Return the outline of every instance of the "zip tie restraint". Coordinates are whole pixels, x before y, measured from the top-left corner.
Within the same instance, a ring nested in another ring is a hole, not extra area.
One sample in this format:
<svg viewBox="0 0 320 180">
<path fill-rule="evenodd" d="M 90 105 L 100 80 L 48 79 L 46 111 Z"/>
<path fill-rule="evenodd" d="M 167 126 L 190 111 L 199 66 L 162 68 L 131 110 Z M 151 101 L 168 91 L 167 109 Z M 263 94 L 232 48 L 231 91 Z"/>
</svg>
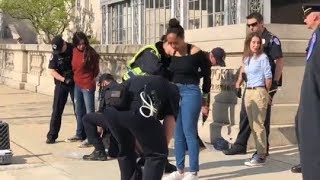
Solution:
<svg viewBox="0 0 320 180">
<path fill-rule="evenodd" d="M 157 113 L 157 109 L 155 108 L 154 108 L 152 100 L 150 96 L 145 94 L 145 93 L 143 90 L 140 94 L 140 98 L 141 98 L 143 104 L 142 105 L 139 109 L 140 114 L 146 118 L 148 118 L 152 116 Z M 147 116 L 143 111 L 145 109 L 146 109 L 150 112 L 149 113 Z M 148 99 L 145 99 L 146 98 Z"/>
</svg>

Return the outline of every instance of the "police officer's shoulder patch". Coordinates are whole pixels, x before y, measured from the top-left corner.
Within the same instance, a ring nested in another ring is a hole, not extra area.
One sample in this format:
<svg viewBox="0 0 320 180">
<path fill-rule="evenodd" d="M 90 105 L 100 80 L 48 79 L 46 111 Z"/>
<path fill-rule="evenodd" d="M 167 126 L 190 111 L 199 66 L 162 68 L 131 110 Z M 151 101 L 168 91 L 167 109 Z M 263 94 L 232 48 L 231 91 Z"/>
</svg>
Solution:
<svg viewBox="0 0 320 180">
<path fill-rule="evenodd" d="M 275 44 L 280 46 L 280 41 L 276 36 L 275 38 L 274 36 L 273 41 Z"/>
</svg>

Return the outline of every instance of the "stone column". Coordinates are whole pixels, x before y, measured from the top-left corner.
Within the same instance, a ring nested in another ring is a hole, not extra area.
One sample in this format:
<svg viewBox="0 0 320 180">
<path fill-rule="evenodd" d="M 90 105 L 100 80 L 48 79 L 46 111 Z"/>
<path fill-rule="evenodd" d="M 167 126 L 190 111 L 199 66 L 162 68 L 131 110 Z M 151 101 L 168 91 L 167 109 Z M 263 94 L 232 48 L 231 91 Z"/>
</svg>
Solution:
<svg viewBox="0 0 320 180">
<path fill-rule="evenodd" d="M 45 56 L 44 52 L 39 51 L 39 45 L 28 45 L 27 50 L 28 50 L 27 59 L 27 80 L 25 85 L 25 89 L 30 91 L 37 92 L 37 88 L 40 84 L 40 77 L 41 73 L 45 70 L 43 67 L 43 65 L 45 61 Z"/>
<path fill-rule="evenodd" d="M 263 5 L 263 9 L 264 23 L 267 24 L 271 23 L 271 0 L 262 0 Z"/>
<path fill-rule="evenodd" d="M 24 85 L 26 81 L 27 65 L 27 53 L 25 50 L 25 45 L 16 44 L 14 45 L 12 44 L 2 45 L 2 57 L 4 62 L 2 75 L 4 83 L 9 86 L 20 89 L 24 89 Z"/>
<path fill-rule="evenodd" d="M 53 95 L 54 89 L 54 81 L 53 77 L 49 74 L 48 69 L 48 65 L 50 60 L 52 56 L 52 50 L 50 45 L 39 45 L 38 48 L 38 52 L 34 52 L 30 53 L 30 58 L 32 58 L 32 61 L 30 61 L 30 73 L 28 73 L 28 77 L 32 77 L 32 75 L 35 79 L 39 78 L 39 85 L 36 86 L 36 92 L 48 95 Z M 28 81 L 29 83 L 29 78 Z"/>
<path fill-rule="evenodd" d="M 218 138 L 222 137 L 230 142 L 234 141 L 238 132 L 239 116 L 240 107 L 241 103 L 241 99 L 237 98 L 234 87 L 235 82 L 237 78 L 238 69 L 234 69 L 225 67 L 219 67 L 217 68 L 213 68 L 211 77 L 212 83 L 210 95 L 210 113 L 207 122 L 203 126 L 199 125 L 199 134 L 202 139 L 206 142 L 212 143 Z"/>
<path fill-rule="evenodd" d="M 238 76 L 238 69 L 222 68 L 216 68 L 212 70 L 212 74 L 211 101 L 210 105 L 212 120 L 210 131 L 211 142 L 214 142 L 215 139 L 221 137 L 232 142 L 235 139 L 238 132 L 239 116 L 240 107 L 241 103 L 241 99 L 237 98 L 234 85 Z"/>
</svg>

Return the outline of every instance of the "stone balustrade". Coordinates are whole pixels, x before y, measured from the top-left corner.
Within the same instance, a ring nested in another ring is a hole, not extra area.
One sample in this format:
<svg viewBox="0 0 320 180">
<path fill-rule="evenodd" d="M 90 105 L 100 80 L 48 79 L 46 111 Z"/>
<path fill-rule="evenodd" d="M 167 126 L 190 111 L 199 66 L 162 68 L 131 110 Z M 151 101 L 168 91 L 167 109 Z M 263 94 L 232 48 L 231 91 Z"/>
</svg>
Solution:
<svg viewBox="0 0 320 180">
<path fill-rule="evenodd" d="M 237 77 L 237 73 L 241 60 L 241 52 L 243 48 L 243 42 L 246 35 L 246 29 L 245 25 L 233 25 L 220 27 L 195 30 L 186 32 L 187 41 L 191 42 L 205 50 L 210 50 L 214 47 L 219 46 L 225 48 L 228 53 L 226 61 L 227 67 L 212 67 L 212 74 L 211 102 L 210 106 L 211 112 L 207 121 L 203 126 L 199 126 L 199 133 L 206 142 L 213 142 L 215 138 L 222 137 L 230 141 L 234 141 L 238 132 L 239 115 L 241 99 L 237 98 L 234 92 L 234 83 Z M 284 54 L 285 66 L 283 74 L 283 85 L 275 97 L 272 108 L 271 129 L 270 139 L 271 146 L 275 146 L 296 143 L 294 128 L 294 118 L 299 100 L 300 89 L 305 61 L 305 51 L 311 32 L 301 25 L 276 25 L 272 24 L 267 27 L 278 35 L 281 40 Z M 47 45 L 2 44 L 0 47 L 0 80 L 9 86 L 21 89 L 26 89 L 34 92 L 52 95 L 54 86 L 53 79 L 48 73 L 47 69 L 51 54 L 51 47 Z M 94 47 L 101 55 L 100 68 L 101 72 L 108 72 L 114 75 L 119 80 L 126 67 L 126 63 L 141 46 L 133 45 L 114 45 L 102 46 L 98 45 Z M 221 34 L 221 36 L 212 36 L 212 34 Z M 254 147 L 251 140 L 250 147 Z"/>
<path fill-rule="evenodd" d="M 0 70 L 1 80 L 6 84 L 13 87 L 21 89 L 26 89 L 35 92 L 52 95 L 54 86 L 52 76 L 48 72 L 48 66 L 51 55 L 51 45 L 31 45 L 9 44 L 4 44 L 0 46 Z M 126 67 L 126 61 L 131 58 L 136 51 L 141 47 L 139 46 L 131 46 L 95 46 L 96 50 L 100 53 L 101 57 L 100 64 L 100 68 L 101 72 L 108 72 L 115 75 L 115 77 L 119 80 Z"/>
</svg>

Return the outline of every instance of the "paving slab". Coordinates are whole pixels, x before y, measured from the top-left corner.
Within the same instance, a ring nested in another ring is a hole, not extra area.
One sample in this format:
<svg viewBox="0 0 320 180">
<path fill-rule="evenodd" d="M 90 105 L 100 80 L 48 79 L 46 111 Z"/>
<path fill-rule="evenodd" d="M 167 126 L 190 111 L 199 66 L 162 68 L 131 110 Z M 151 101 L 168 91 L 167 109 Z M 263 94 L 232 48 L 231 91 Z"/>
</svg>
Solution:
<svg viewBox="0 0 320 180">
<path fill-rule="evenodd" d="M 85 180 L 89 179 L 96 180 L 106 179 L 115 180 L 120 179 L 120 174 L 117 161 L 114 158 L 104 162 L 90 162 L 81 160 L 82 155 L 90 153 L 93 149 L 91 148 L 78 148 L 79 143 L 68 143 L 63 140 L 75 134 L 76 125 L 75 118 L 72 107 L 70 103 L 66 106 L 62 122 L 61 131 L 58 140 L 56 144 L 49 145 L 45 143 L 47 130 L 48 132 L 53 97 L 34 93 L 23 90 L 13 89 L 0 84 L 0 118 L 8 122 L 10 126 L 11 148 L 14 154 L 12 165 L 0 165 L 0 180 Z M 200 151 L 200 167 L 199 178 L 208 180 L 229 179 L 241 180 L 274 179 L 284 179 L 297 180 L 302 179 L 301 174 L 294 174 L 290 172 L 291 166 L 299 162 L 298 150 L 296 146 L 274 147 L 268 160 L 266 166 L 257 168 L 250 168 L 243 165 L 244 161 L 251 156 L 251 151 L 247 155 L 229 156 L 225 156 L 219 151 L 215 150 L 209 145 L 207 150 Z M 175 163 L 173 155 L 172 144 L 170 150 L 170 160 Z M 185 163 L 188 167 L 188 156 Z"/>
</svg>

